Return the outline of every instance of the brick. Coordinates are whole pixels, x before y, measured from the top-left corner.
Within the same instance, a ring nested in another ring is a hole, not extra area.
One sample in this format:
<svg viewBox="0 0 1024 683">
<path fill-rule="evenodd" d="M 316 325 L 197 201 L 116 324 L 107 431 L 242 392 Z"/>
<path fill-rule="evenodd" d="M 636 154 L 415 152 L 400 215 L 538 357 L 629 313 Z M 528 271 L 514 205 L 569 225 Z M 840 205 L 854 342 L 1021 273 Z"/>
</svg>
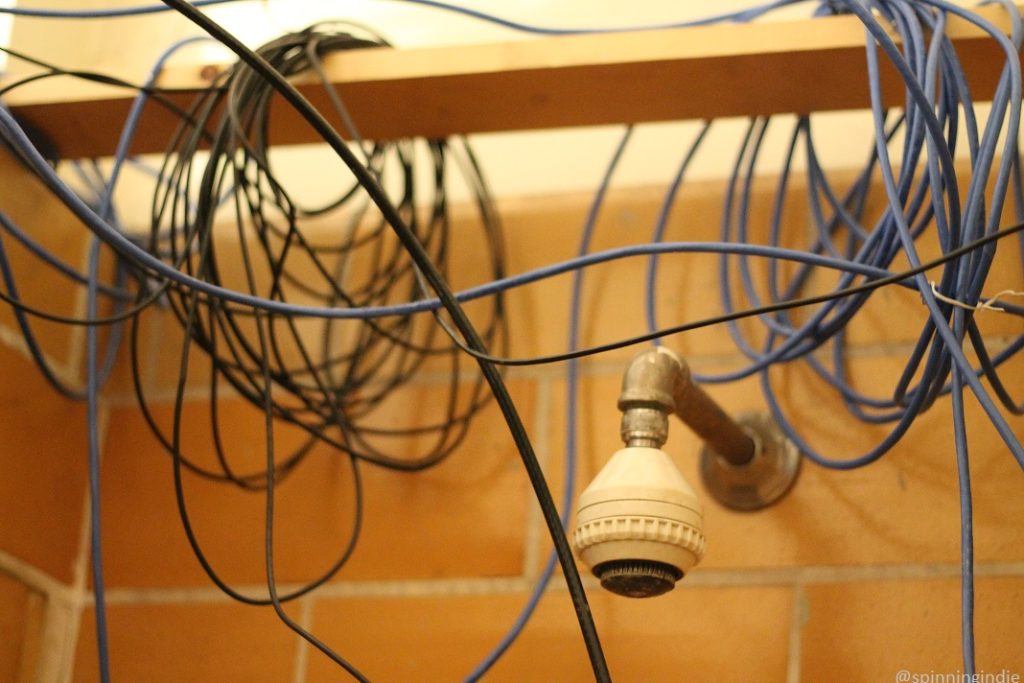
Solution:
<svg viewBox="0 0 1024 683">
<path fill-rule="evenodd" d="M 806 620 L 802 628 L 801 680 L 824 680 L 865 681 L 896 680 L 897 671 L 905 670 L 915 674 L 946 673 L 954 675 L 963 671 L 960 641 L 960 592 L 958 580 L 913 580 L 814 585 L 806 587 Z M 987 578 L 977 579 L 975 612 L 976 662 L 978 672 L 998 673 L 1002 669 L 1024 676 L 1024 658 L 1018 637 L 1024 618 L 1024 579 L 1019 577 Z"/>
<path fill-rule="evenodd" d="M 270 607 L 252 607 L 239 604 L 164 604 L 162 605 L 108 606 L 107 615 L 111 677 L 120 680 L 177 683 L 219 681 L 263 681 L 274 683 L 291 679 L 298 637 L 279 621 Z M 81 683 L 99 680 L 94 611 L 90 608 L 83 612 L 72 680 Z"/>
<path fill-rule="evenodd" d="M 11 220 L 44 248 L 71 267 L 80 270 L 84 263 L 90 233 L 41 183 L 33 174 L 21 166 L 10 153 L 4 151 L 0 156 L 0 170 L 6 190 L 2 195 L 4 211 Z M 5 235 L 4 246 L 11 264 L 19 295 L 26 304 L 57 315 L 75 316 L 80 301 L 84 302 L 85 287 L 76 284 L 36 257 L 11 236 Z M 81 352 L 82 329 L 30 317 L 30 324 L 42 350 L 50 358 L 66 366 Z M 0 308 L 0 325 L 20 335 L 12 309 L 6 302 Z"/>
<path fill-rule="evenodd" d="M 38 640 L 43 600 L 41 596 L 16 579 L 4 574 L 0 574 L 0 680 L 7 681 L 29 680 L 28 675 L 34 669 L 35 644 Z"/>
<path fill-rule="evenodd" d="M 527 482 L 496 405 L 490 403 L 478 417 L 467 436 L 448 460 L 423 473 L 396 472 L 361 464 L 365 495 L 363 528 L 356 550 L 341 578 L 422 578 L 446 576 L 513 575 L 521 571 Z M 170 462 L 135 409 L 114 410 L 104 464 L 104 522 L 108 582 L 115 586 L 207 585 L 187 545 L 175 503 Z M 344 549 L 352 524 L 353 496 L 351 467 L 347 458 L 325 446 L 316 446 L 305 461 L 276 488 L 276 565 L 279 582 L 310 580 L 324 571 Z M 265 581 L 263 552 L 265 496 L 186 474 L 183 482 L 188 507 L 200 544 L 228 581 L 259 584 Z M 254 471 L 265 457 L 261 413 L 238 398 L 222 404 L 223 440 L 238 471 Z M 379 424 L 415 426 L 436 419 L 444 407 L 433 399 L 437 388 L 409 387 L 398 390 L 381 409 Z M 215 464 L 204 403 L 186 403 L 184 449 L 194 459 L 208 467 Z M 532 424 L 533 384 L 519 380 L 511 386 L 527 425 Z M 423 452 L 427 438 L 418 434 L 386 444 L 391 454 Z M 303 443 L 306 436 L 294 428 L 281 428 L 275 439 L 281 455 Z M 170 425 L 171 411 L 163 407 L 156 412 L 158 423 Z"/>
<path fill-rule="evenodd" d="M 0 386 L 0 467 L 4 473 L 0 480 L 0 548 L 39 568 L 61 581 L 70 583 L 73 577 L 87 478 L 87 450 L 85 406 L 61 397 L 48 385 L 32 362 L 6 347 L 0 347 L 0 364 L 5 374 Z"/>
<path fill-rule="evenodd" d="M 678 590 L 653 600 L 631 600 L 593 590 L 589 597 L 613 680 L 635 681 L 686 680 L 703 681 L 784 681 L 791 605 L 790 590 L 783 588 L 706 588 Z M 501 638 L 525 601 L 525 595 L 501 594 L 488 596 L 440 596 L 434 597 L 325 599 L 317 602 L 313 630 L 373 680 L 462 680 Z M 547 595 L 520 637 L 486 677 L 494 681 L 585 681 L 593 679 L 571 602 L 563 591 Z M 336 680 L 339 671 L 326 658 L 310 652 L 308 682 Z"/>
</svg>

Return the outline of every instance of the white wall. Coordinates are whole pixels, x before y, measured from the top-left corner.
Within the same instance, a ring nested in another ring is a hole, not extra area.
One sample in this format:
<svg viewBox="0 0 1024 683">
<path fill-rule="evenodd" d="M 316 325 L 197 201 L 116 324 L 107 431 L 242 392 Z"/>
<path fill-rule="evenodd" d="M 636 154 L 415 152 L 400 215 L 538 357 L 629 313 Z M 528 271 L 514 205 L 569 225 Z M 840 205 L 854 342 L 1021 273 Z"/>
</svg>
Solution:
<svg viewBox="0 0 1024 683">
<path fill-rule="evenodd" d="M 209 14 L 254 46 L 284 32 L 330 18 L 355 20 L 374 27 L 399 47 L 532 39 L 527 35 L 470 18 L 394 0 L 265 0 L 210 7 Z M 19 19 L 14 23 L 13 46 L 60 65 L 112 73 L 130 80 L 141 80 L 158 54 L 169 44 L 182 37 L 200 34 L 187 20 L 170 12 L 141 18 L 79 21 Z M 495 193 L 504 196 L 590 190 L 597 184 L 621 130 L 617 128 L 583 129 L 474 136 L 473 140 Z M 677 21 L 754 6 L 750 0 L 676 2 L 667 0 L 627 3 L 611 0 L 582 0 L 502 2 L 495 0 L 463 0 L 467 5 L 524 22 L 550 26 L 616 26 Z M 638 132 L 615 180 L 618 186 L 664 184 L 670 177 L 697 124 L 644 125 Z M 871 143 L 870 127 L 864 115 L 834 114 L 822 117 L 817 126 L 827 162 L 838 167 L 861 163 Z M 330 168 L 327 150 L 304 147 L 281 151 L 277 162 L 282 174 L 291 169 L 301 181 L 300 195 L 311 200 L 332 193 L 331 173 L 316 170 Z M 743 121 L 724 122 L 712 135 L 691 174 L 691 178 L 723 177 L 728 173 L 737 148 Z M 157 0 L 77 0 L 65 3 L 52 0 L 21 0 L 20 7 L 93 7 L 132 6 Z M 144 192 L 128 182 L 119 200 L 130 222 L 144 222 L 147 211 Z M 766 170 L 775 166 L 787 141 L 787 120 L 780 119 L 770 132 L 765 151 Z M 208 45 L 188 48 L 176 58 L 180 63 L 229 59 L 223 48 Z M 770 16 L 772 20 L 808 16 L 814 4 L 805 3 Z"/>
</svg>

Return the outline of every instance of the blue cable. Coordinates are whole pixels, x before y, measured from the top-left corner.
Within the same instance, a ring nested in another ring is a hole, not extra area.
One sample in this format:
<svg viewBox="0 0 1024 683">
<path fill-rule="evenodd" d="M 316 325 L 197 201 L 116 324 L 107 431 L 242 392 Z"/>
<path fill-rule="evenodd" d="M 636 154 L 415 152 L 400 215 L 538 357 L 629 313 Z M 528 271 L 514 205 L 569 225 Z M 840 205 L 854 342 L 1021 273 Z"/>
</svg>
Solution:
<svg viewBox="0 0 1024 683">
<path fill-rule="evenodd" d="M 111 222 L 111 228 L 120 231 L 122 227 L 113 220 L 112 195 L 141 115 L 141 111 L 147 97 L 143 91 L 134 101 L 122 131 L 109 180 L 89 178 L 78 164 L 74 166 L 86 184 L 100 195 L 94 210 Z M 0 226 L 15 238 L 32 253 L 62 274 L 78 283 L 89 285 L 120 302 L 131 300 L 132 295 L 122 287 L 98 282 L 90 276 L 83 275 L 47 250 L 0 211 Z M 64 396 L 77 400 L 88 399 L 87 392 L 71 388 L 57 377 L 42 352 L 25 311 L 15 305 L 13 312 L 29 353 L 49 384 Z M 98 385 L 103 386 L 112 371 L 119 344 L 121 326 L 115 325 L 108 340 L 103 362 L 99 370 Z M 19 299 L 18 290 L 5 248 L 0 241 L 0 274 L 11 297 L 15 300 Z M 199 39 L 210 40 L 204 37 L 184 39 L 173 44 L 158 58 L 147 80 L 147 84 L 153 83 L 169 57 L 180 48 Z M 116 277 L 120 281 L 125 272 L 118 264 Z M 98 187 L 97 182 L 103 183 L 103 188 Z"/>
<path fill-rule="evenodd" d="M 973 580 L 973 562 L 972 509 L 966 430 L 963 408 L 963 362 L 957 361 L 952 370 L 953 420 L 959 482 L 961 517 L 961 629 L 964 672 L 972 676 L 975 671 L 973 629 L 974 595 Z M 1003 153 L 1004 159 L 993 200 L 997 206 L 1005 195 L 1005 185 L 1001 185 L 1007 161 L 1013 162 L 1016 158 L 1016 140 L 1017 122 L 1011 112 L 1009 139 Z M 953 329 L 951 333 L 943 324 L 940 331 L 945 337 L 953 336 L 953 340 L 946 340 L 950 348 L 960 349 L 955 340 L 962 340 L 965 323 L 965 311 L 958 309 L 953 312 Z M 990 121 L 1002 119 L 1005 102 L 1002 97 L 1005 93 L 1006 78 L 1002 78 Z M 1020 43 L 1020 24 L 1016 9 L 1004 3 L 1013 18 L 1012 41 L 1018 50 Z M 1019 101 L 1019 75 L 1010 75 L 1011 87 L 1016 86 L 1013 97 L 1014 109 Z M 993 411 L 985 397 L 972 384 L 972 389 L 991 417 Z M 991 135 L 994 126 L 986 126 L 986 139 L 991 139 L 994 148 L 995 135 Z M 991 208 L 990 216 L 993 221 L 998 220 L 999 211 Z M 980 270 L 976 282 L 984 281 L 981 272 L 987 272 L 987 265 Z M 960 272 L 959 284 L 965 284 L 965 271 Z M 979 200 L 972 206 L 980 206 L 984 196 L 978 194 Z M 975 379 L 972 373 L 966 373 L 968 383 Z M 1008 64 L 1003 76 L 1015 69 Z M 979 339 L 980 335 L 972 336 L 972 340 Z M 980 357 L 984 357 L 982 345 Z M 976 188 L 972 181 L 971 191 Z M 929 301 L 929 308 L 935 308 Z M 965 221 L 970 228 L 971 222 Z"/>
<path fill-rule="evenodd" d="M 710 129 L 712 122 L 706 120 L 688 148 L 664 197 L 656 219 L 651 242 L 658 243 L 662 242 L 676 198 L 686 172 Z M 655 332 L 658 328 L 656 315 L 655 296 L 657 273 L 658 259 L 656 255 L 649 257 L 646 275 L 645 313 L 649 332 Z M 660 338 L 653 341 L 654 347 L 661 344 Z"/>
<path fill-rule="evenodd" d="M 98 406 L 99 374 L 97 367 L 97 326 L 88 326 L 86 333 L 86 354 L 87 370 L 86 377 L 90 511 L 90 549 L 95 609 L 94 608 L 100 679 L 104 683 L 109 683 L 110 675 L 103 566 L 102 561 L 100 481 Z M 87 302 L 87 317 L 94 318 L 97 313 L 97 285 L 100 249 L 100 241 L 94 237 L 90 242 L 89 253 L 89 280 Z"/>
<path fill-rule="evenodd" d="M 321 311 L 312 311 L 315 312 L 323 312 Z"/>
<path fill-rule="evenodd" d="M 181 272 L 140 247 L 102 219 L 56 175 L 30 143 L 22 130 L 8 113 L 0 109 L 0 134 L 5 134 L 12 143 L 28 146 L 25 151 L 32 168 L 54 192 L 92 231 L 139 267 L 148 269 L 180 285 L 226 301 L 283 315 L 345 319 L 364 319 L 432 311 L 439 307 L 435 298 L 395 305 L 352 308 L 330 308 L 292 304 L 250 295 L 221 287 Z M 541 268 L 466 290 L 458 295 L 459 301 L 467 301 L 577 269 L 630 256 L 647 256 L 657 253 L 685 252 L 690 253 L 742 253 L 795 260 L 879 278 L 891 275 L 889 271 L 863 264 L 850 263 L 800 251 L 762 245 L 728 244 L 705 242 L 680 242 L 656 244 L 642 244 L 607 250 L 583 257 Z"/>
<path fill-rule="evenodd" d="M 520 22 L 463 6 L 436 0 L 393 0 L 400 2 L 439 9 L 459 14 L 518 31 L 528 33 L 553 36 L 659 30 L 699 26 L 728 22 L 748 22 L 781 7 L 805 2 L 808 0 L 778 0 L 744 10 L 684 21 L 613 27 L 546 27 Z"/>
<path fill-rule="evenodd" d="M 6 7 L 0 8 L 0 14 L 8 14 L 16 16 L 38 18 L 69 19 L 106 19 L 145 15 L 169 11 L 169 7 L 162 5 L 146 5 L 142 6 L 102 9 L 67 9 L 61 10 L 53 9 Z M 241 1 L 239 0 L 192 0 L 192 5 L 196 7 L 202 7 Z"/>
<path fill-rule="evenodd" d="M 395 0 L 463 15 L 522 32 L 546 35 L 563 35 L 656 30 L 706 25 L 730 21 L 743 22 L 752 20 L 781 7 L 802 3 L 808 0 L 779 0 L 737 12 L 726 13 L 692 20 L 620 27 L 570 28 L 543 27 L 519 22 L 459 5 L 431 0 Z M 169 11 L 166 5 L 143 5 L 134 7 L 99 9 L 67 9 L 63 10 L 9 7 L 0 8 L 0 13 L 24 17 L 62 19 L 105 19 L 145 15 Z M 237 2 L 241 0 L 193 0 L 192 6 L 201 7 Z"/>
<path fill-rule="evenodd" d="M 822 320 L 835 308 L 843 305 L 842 301 L 836 300 L 823 305 L 800 329 L 792 331 L 787 342 L 765 354 L 760 354 L 743 339 L 738 326 L 732 325 L 730 333 L 743 353 L 753 360 L 750 364 L 738 370 L 717 375 L 694 375 L 700 382 L 719 382 L 732 381 L 758 372 L 777 362 L 791 360 L 816 348 L 824 340 L 818 330 Z M 736 186 L 742 173 L 741 168 L 753 135 L 756 149 L 759 145 L 756 140 L 762 133 L 754 134 L 758 127 L 756 121 L 752 121 L 736 159 L 726 192 L 722 231 L 723 239 L 729 243 L 733 211 L 734 198 L 737 194 Z M 728 262 L 724 256 L 730 252 L 722 251 L 723 257 L 720 262 L 720 289 L 724 309 L 728 314 L 735 310 L 728 281 Z M 743 188 L 739 192 L 739 196 L 748 195 L 753 173 L 747 172 Z M 789 289 L 790 295 L 795 295 L 799 288 L 799 279 Z M 841 278 L 838 287 L 845 287 L 851 282 L 850 278 Z M 747 160 L 747 169 L 752 169 L 757 156 L 753 156 Z M 776 199 L 776 207 L 782 200 L 782 188 L 780 184 L 779 195 Z M 745 228 L 741 226 L 738 237 L 744 239 Z M 788 159 L 784 165 L 783 182 L 788 164 Z M 781 215 L 781 208 L 776 208 L 774 215 Z M 846 263 L 856 263 L 858 259 L 851 259 Z M 778 230 L 773 228 L 772 232 L 777 234 Z"/>
<path fill-rule="evenodd" d="M 103 373 L 97 369 L 97 325 L 88 326 L 86 332 L 87 377 L 86 382 L 90 500 L 91 560 L 100 679 L 105 683 L 110 682 L 110 670 L 102 557 L 101 502 L 100 493 L 100 454 L 98 412 L 98 392 L 108 377 L 120 342 L 122 324 L 118 323 L 111 327 Z M 99 217 L 109 220 L 112 216 L 113 194 L 118 181 L 121 168 L 126 158 L 148 96 L 143 89 L 138 95 L 132 105 L 120 138 L 110 176 L 106 181 L 99 206 Z M 95 236 L 90 241 L 88 263 L 87 319 L 95 319 L 97 315 L 100 247 L 100 239 Z M 146 82 L 147 86 L 153 84 L 167 60 L 180 48 L 201 39 L 188 37 L 171 45 L 156 61 Z"/>
<path fill-rule="evenodd" d="M 1024 449 L 974 374 L 953 331 L 945 323 L 945 317 L 924 276 L 920 274 L 917 278 L 919 290 L 935 324 L 935 330 L 941 337 L 946 349 L 963 372 L 963 378 L 976 396 L 995 427 L 1020 465 L 1024 469 Z M 875 114 L 876 134 L 881 107 L 881 99 L 876 43 L 887 53 L 891 61 L 903 75 L 908 90 L 918 99 L 924 99 L 924 95 L 914 80 L 907 77 L 906 65 L 889 36 L 868 12 L 854 3 L 850 5 L 861 18 L 874 41 L 870 41 L 867 52 L 871 79 L 872 110 Z M 901 212 L 894 210 L 897 206 L 896 185 L 887 149 L 879 144 L 882 175 L 889 199 L 894 208 L 893 214 L 909 263 L 913 266 L 920 262 L 909 234 L 909 229 Z M 1014 58 L 1007 63 L 1007 67 L 1014 76 L 1011 81 L 1013 107 L 1010 118 L 1011 127 L 1007 134 L 1009 144 L 1015 145 L 1015 132 L 1019 123 L 1019 104 L 1021 97 L 1021 90 L 1019 65 Z M 924 111 L 924 119 L 927 124 L 929 111 Z M 989 220 L 997 220 L 1000 213 L 996 212 L 995 218 Z M 1009 159 L 1002 164 L 1008 168 Z M 937 5 L 946 3 L 932 2 Z M 1009 50 L 1014 51 L 1011 43 Z"/>
<path fill-rule="evenodd" d="M 974 618 L 974 558 L 973 535 L 973 509 L 964 405 L 964 391 L 961 370 L 958 366 L 954 366 L 952 372 L 952 409 L 960 510 L 961 537 L 961 639 L 964 673 L 968 675 L 975 675 Z M 955 326 L 962 327 L 964 316 L 964 310 L 960 309 L 954 313 Z"/>
<path fill-rule="evenodd" d="M 1000 1 L 1010 14 L 1013 32 L 1009 39 L 968 11 L 939 0 L 912 2 L 881 0 L 864 4 L 848 1 L 823 3 L 815 14 L 843 11 L 857 15 L 866 27 L 876 146 L 864 172 L 842 199 L 835 193 L 816 160 L 808 119 L 795 127 L 771 217 L 769 245 L 675 243 L 633 246 L 596 253 L 482 286 L 459 294 L 462 301 L 575 270 L 578 283 L 584 268 L 626 256 L 648 255 L 646 308 L 648 326 L 653 328 L 657 254 L 702 252 L 737 255 L 743 293 L 754 304 L 760 301 L 749 266 L 749 257 L 768 257 L 770 302 L 793 297 L 805 285 L 815 265 L 838 269 L 841 287 L 855 275 L 885 277 L 894 258 L 902 251 L 913 265 L 918 262 L 914 243 L 932 222 L 943 251 L 997 230 L 1006 191 L 1012 187 L 1019 212 L 1024 205 L 1016 138 L 1020 115 L 1020 75 L 1016 55 L 1021 43 L 1020 17 L 1012 3 Z M 845 470 L 873 462 L 897 442 L 918 414 L 947 392 L 953 395 L 958 472 L 961 480 L 964 670 L 973 670 L 973 636 L 969 618 L 973 608 L 970 489 L 962 390 L 968 385 L 1023 468 L 1022 449 L 979 380 L 986 376 L 1002 404 L 1019 411 L 995 372 L 998 365 L 1024 348 L 1024 336 L 990 359 L 972 316 L 935 300 L 923 275 L 914 282 L 930 314 L 891 399 L 872 398 L 848 386 L 843 368 L 846 346 L 845 326 L 867 300 L 867 294 L 826 304 L 798 326 L 787 311 L 760 318 L 767 332 L 759 351 L 735 328 L 734 341 L 751 362 L 742 370 L 699 381 L 726 381 L 758 372 L 769 408 L 791 438 L 821 465 Z M 838 462 L 812 451 L 782 414 L 768 372 L 777 362 L 804 360 L 841 395 L 849 411 L 864 422 L 896 422 L 890 434 L 866 455 Z M 968 87 L 954 50 L 944 34 L 947 12 L 966 19 L 990 34 L 1009 56 L 987 122 L 980 136 Z M 817 237 L 808 250 L 797 254 L 779 247 L 787 166 L 799 139 L 804 140 L 808 155 L 808 185 Z M 876 40 L 906 82 L 905 131 L 900 172 L 894 175 L 887 148 L 896 126 L 887 129 L 880 102 Z M 992 246 L 947 264 L 938 283 L 940 292 L 969 304 L 979 300 L 996 247 Z M 737 155 L 722 238 L 732 235 L 734 198 L 737 202 L 736 239 L 749 240 L 749 199 L 762 128 L 748 154 Z M 229 292 L 223 299 L 285 314 L 361 318 L 433 310 L 437 302 L 419 301 L 399 306 L 348 310 L 287 306 Z M 861 226 L 868 180 L 875 166 L 881 171 L 890 206 L 870 231 Z M 591 30 L 535 27 L 431 0 L 402 1 L 454 11 L 521 30 L 546 34 L 595 32 Z M 961 202 L 952 163 L 956 135 L 962 115 L 973 174 Z M 184 285 L 218 297 L 226 292 L 191 279 L 154 257 L 145 266 Z M 659 242 L 687 162 L 685 158 L 663 201 L 653 240 Z M 987 208 L 985 196 L 1004 118 L 1009 132 L 994 179 L 993 201 Z M 742 20 L 792 2 L 778 2 L 704 21 Z M 803 264 L 784 287 L 776 264 L 783 259 Z M 966 334 L 978 350 L 979 370 L 972 369 L 961 348 Z M 722 292 L 727 311 L 734 309 L 727 264 L 724 260 Z M 894 27 L 904 48 L 896 48 L 869 8 Z M 824 344 L 831 344 L 833 370 L 809 353 Z M 20 128 L 0 115 L 0 127 L 21 147 Z M 108 221 L 86 221 L 96 234 L 110 238 Z M 88 217 L 88 210 L 62 195 L 78 214 Z M 832 217 L 824 215 L 817 192 L 826 200 Z M 578 325 L 578 301 L 574 301 L 572 325 Z M 602 31 L 667 27 L 663 25 L 598 30 Z M 136 258 L 131 243 L 117 245 Z M 574 394 L 566 407 L 575 414 Z M 527 603 L 526 618 L 536 605 Z M 1019 315 L 1021 307 L 1007 306 Z"/>
<path fill-rule="evenodd" d="M 563 528 L 567 528 L 571 514 L 575 483 L 577 451 L 576 431 L 578 404 L 578 360 L 572 358 L 567 365 L 566 444 L 561 520 Z M 555 570 L 557 562 L 557 555 L 552 550 L 524 606 L 510 628 L 496 646 L 474 669 L 466 678 L 467 683 L 479 680 L 498 660 L 519 636 L 542 598 Z M 632 126 L 626 128 L 608 165 L 596 192 L 585 220 L 578 250 L 578 257 L 583 257 L 589 250 L 597 220 L 613 175 L 629 142 L 633 130 Z M 573 280 L 571 297 L 568 351 L 578 349 L 582 299 L 583 270 L 575 270 Z"/>
<path fill-rule="evenodd" d="M 1009 63 L 994 100 L 992 115 L 979 140 L 972 101 L 950 41 L 944 37 L 945 17 L 895 3 L 876 3 L 883 16 L 896 23 L 904 48 L 904 77 L 924 84 L 918 93 L 908 84 L 907 127 L 899 180 L 893 177 L 888 159 L 884 158 L 884 174 L 891 207 L 869 236 L 845 211 L 846 201 L 838 202 L 818 166 L 807 164 L 814 224 L 820 230 L 815 252 L 822 248 L 834 258 L 844 254 L 832 245 L 830 234 L 837 216 L 849 231 L 844 253 L 852 262 L 886 268 L 902 244 L 914 264 L 912 236 L 920 235 L 932 219 L 945 251 L 997 229 L 1010 173 L 1012 176 L 1017 208 L 1024 206 L 1015 139 L 1019 115 L 1009 108 L 1007 128 L 1011 135 L 1002 153 L 1002 164 L 996 175 L 994 201 L 985 214 L 988 227 L 982 231 L 984 188 L 993 162 L 1000 124 L 1012 102 L 1016 108 L 1018 78 L 1013 72 L 1018 69 L 1009 42 L 1019 46 L 1019 14 L 1005 2 L 1014 26 L 1011 41 L 996 36 L 1006 50 Z M 938 394 L 953 393 L 961 490 L 964 671 L 974 672 L 972 613 L 974 611 L 969 470 L 962 413 L 962 388 L 965 383 L 976 395 L 1017 458 L 1019 449 L 977 381 L 984 373 L 1002 402 L 1012 412 L 1024 407 L 1015 405 L 995 373 L 972 316 L 955 311 L 954 319 L 964 319 L 951 330 L 939 321 L 949 314 L 947 306 L 927 301 L 931 289 L 918 277 L 918 287 L 928 304 L 931 318 L 912 357 L 899 401 L 871 399 L 847 386 L 842 371 L 845 323 L 858 307 L 847 306 L 831 328 L 820 328 L 816 333 L 805 325 L 796 330 L 786 312 L 762 320 L 768 330 L 765 352 L 749 354 L 764 366 L 762 386 L 772 412 L 788 432 L 820 464 L 843 469 L 869 464 L 897 442 L 917 413 L 931 403 Z M 829 373 L 812 355 L 806 355 L 807 347 L 798 348 L 791 358 L 802 357 L 839 391 L 852 412 L 865 421 L 898 421 L 895 429 L 872 453 L 849 461 L 831 461 L 812 451 L 786 421 L 771 386 L 767 368 L 771 365 L 763 360 L 780 360 L 777 342 L 780 335 L 811 340 L 814 334 L 828 334 L 832 342 L 835 373 Z M 978 300 L 994 250 L 946 265 L 940 290 L 969 304 Z M 962 107 L 973 168 L 976 170 L 961 210 L 957 186 L 952 180 L 952 153 L 959 124 L 958 107 Z M 774 301 L 794 296 L 810 270 L 805 266 L 784 294 L 777 286 L 775 263 L 770 261 L 769 300 Z M 979 351 L 979 370 L 971 369 L 957 341 L 966 331 Z M 742 256 L 741 269 L 745 294 L 754 306 L 760 301 Z M 908 387 L 917 363 L 930 344 L 932 351 L 916 388 Z M 881 148 L 886 137 L 880 107 L 872 109 L 876 122 L 876 144 Z M 771 221 L 770 244 L 777 247 L 781 212 L 777 203 Z M 834 213 L 830 222 L 815 203 L 822 187 Z M 923 180 L 911 191 L 917 160 L 926 148 Z M 1005 360 L 1024 348 L 1024 337 L 1016 339 L 997 360 Z M 740 210 L 738 239 L 747 239 L 745 220 L 749 212 Z M 914 20 L 924 21 L 932 38 L 926 40 Z M 861 406 L 888 410 L 872 416 L 859 411 Z M 953 368 L 953 385 L 944 384 L 943 376 Z M 867 170 L 852 188 L 866 187 Z M 865 243 L 859 255 L 850 252 L 859 241 Z M 787 175 L 784 170 L 777 197 L 781 197 Z M 723 282 L 724 298 L 728 301 L 731 289 Z M 747 190 L 737 191 L 741 207 Z M 813 158 L 813 147 L 808 136 L 808 157 Z M 937 114 L 931 114 L 930 103 L 936 103 Z M 743 182 L 748 184 L 753 173 L 747 172 Z M 939 91 L 936 80 L 941 76 L 943 85 Z M 753 159 L 745 162 L 748 169 L 753 169 Z M 896 61 L 896 50 L 887 50 Z"/>
<path fill-rule="evenodd" d="M 953 376 L 954 424 L 961 497 L 962 587 L 962 633 L 965 672 L 974 672 L 973 639 L 973 556 L 971 536 L 971 514 L 969 472 L 965 431 L 963 416 L 962 380 L 965 378 L 995 423 L 994 412 L 965 359 L 958 340 L 963 338 L 964 312 L 960 310 L 954 312 L 954 331 L 945 326 L 945 317 L 922 279 L 918 277 L 920 290 L 944 345 L 954 357 Z M 880 95 L 877 78 L 877 54 L 869 36 L 868 60 L 871 72 L 872 100 L 879 154 L 882 160 L 882 171 L 894 218 L 909 259 L 914 263 L 916 254 L 909 236 L 910 231 L 899 208 L 898 194 L 885 147 L 882 143 Z M 891 59 L 904 74 L 909 92 L 918 99 L 928 100 L 927 94 L 914 92 L 906 65 L 901 64 L 896 50 L 880 38 L 878 31 L 872 31 L 873 19 L 865 12 L 859 12 L 868 29 L 880 43 Z M 964 213 L 969 217 L 981 202 L 970 200 L 978 194 L 969 190 Z M 994 116 L 1002 116 L 1000 96 L 1005 93 L 1004 79 L 994 105 Z M 930 158 L 928 171 L 934 187 L 937 171 L 935 162 Z M 933 127 L 929 142 L 929 151 L 934 154 L 937 146 Z M 994 141 L 993 126 L 988 126 L 985 137 Z M 1003 186 L 997 188 L 995 203 L 1001 200 Z M 1016 125 L 1011 116 L 1011 139 L 1015 136 Z M 965 219 L 967 229 L 972 228 L 972 221 Z M 998 220 L 998 212 L 988 214 Z M 983 151 L 993 148 L 983 144 Z M 1015 92 L 1014 103 L 1020 97 Z M 946 188 L 956 187 L 947 183 Z M 984 153 L 980 161 L 985 162 Z"/>
<path fill-rule="evenodd" d="M 933 53 L 934 53 L 934 52 L 933 51 Z M 813 177 L 813 176 L 812 175 L 812 177 Z"/>
</svg>

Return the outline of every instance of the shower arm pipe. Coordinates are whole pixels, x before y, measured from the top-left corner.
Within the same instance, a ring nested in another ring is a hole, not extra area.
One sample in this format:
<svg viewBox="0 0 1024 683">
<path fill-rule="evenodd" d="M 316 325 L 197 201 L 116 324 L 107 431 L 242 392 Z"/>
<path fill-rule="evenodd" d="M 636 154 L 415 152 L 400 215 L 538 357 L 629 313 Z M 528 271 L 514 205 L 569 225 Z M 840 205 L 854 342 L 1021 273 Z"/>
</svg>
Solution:
<svg viewBox="0 0 1024 683">
<path fill-rule="evenodd" d="M 687 364 L 678 356 L 664 347 L 659 347 L 636 356 L 624 374 L 622 392 L 617 405 L 622 412 L 622 439 L 629 446 L 646 446 L 660 448 L 667 439 L 667 413 L 673 413 L 704 441 L 706 446 L 736 467 L 748 464 L 755 456 L 758 446 L 755 438 L 723 411 L 694 380 Z"/>
<path fill-rule="evenodd" d="M 621 436 L 627 447 L 643 447 L 661 449 L 668 437 L 668 414 L 675 414 L 704 441 L 699 458 L 699 469 L 705 487 L 715 500 L 724 506 L 737 511 L 756 511 L 774 504 L 788 492 L 798 476 L 802 457 L 800 451 L 766 412 L 741 413 L 735 420 L 724 412 L 693 379 L 686 363 L 666 347 L 659 346 L 635 357 L 625 372 L 618 407 L 622 411 Z"/>
</svg>

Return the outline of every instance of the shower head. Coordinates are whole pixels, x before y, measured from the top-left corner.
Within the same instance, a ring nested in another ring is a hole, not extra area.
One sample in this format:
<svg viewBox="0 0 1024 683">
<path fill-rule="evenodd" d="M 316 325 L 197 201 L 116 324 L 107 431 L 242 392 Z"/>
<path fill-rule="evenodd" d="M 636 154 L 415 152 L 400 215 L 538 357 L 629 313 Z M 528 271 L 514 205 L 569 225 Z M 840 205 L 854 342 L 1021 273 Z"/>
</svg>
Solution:
<svg viewBox="0 0 1024 683">
<path fill-rule="evenodd" d="M 607 590 L 629 597 L 652 597 L 668 592 L 681 577 L 701 560 L 704 550 L 702 506 L 695 493 L 663 450 L 647 447 L 628 447 L 617 451 L 581 496 L 573 542 L 581 557 Z"/>
<path fill-rule="evenodd" d="M 772 504 L 788 491 L 799 471 L 800 453 L 767 416 L 748 415 L 735 422 L 694 382 L 684 361 L 662 346 L 636 356 L 626 371 L 618 404 L 622 414 L 621 436 L 627 447 L 617 451 L 580 496 L 573 542 L 581 558 L 608 591 L 630 597 L 653 597 L 669 591 L 704 556 L 703 510 L 696 494 L 662 448 L 668 436 L 668 414 L 674 413 L 705 441 L 700 470 L 707 489 L 726 507 L 747 512 Z"/>
</svg>

